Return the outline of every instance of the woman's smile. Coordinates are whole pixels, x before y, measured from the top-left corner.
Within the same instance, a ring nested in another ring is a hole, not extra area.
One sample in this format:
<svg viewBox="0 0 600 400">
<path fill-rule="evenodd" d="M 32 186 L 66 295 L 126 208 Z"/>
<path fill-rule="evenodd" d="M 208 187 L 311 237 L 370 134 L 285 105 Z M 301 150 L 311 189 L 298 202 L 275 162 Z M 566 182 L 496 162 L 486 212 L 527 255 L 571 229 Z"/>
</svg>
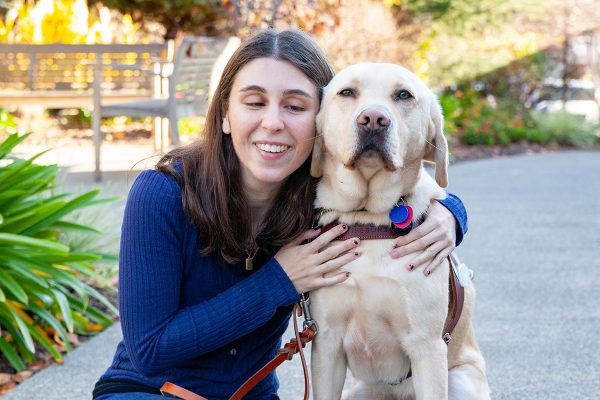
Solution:
<svg viewBox="0 0 600 400">
<path fill-rule="evenodd" d="M 254 143 L 254 145 L 264 152 L 272 154 L 281 154 L 287 151 L 287 150 L 291 147 L 284 144 L 279 144 L 259 143 Z"/>
</svg>

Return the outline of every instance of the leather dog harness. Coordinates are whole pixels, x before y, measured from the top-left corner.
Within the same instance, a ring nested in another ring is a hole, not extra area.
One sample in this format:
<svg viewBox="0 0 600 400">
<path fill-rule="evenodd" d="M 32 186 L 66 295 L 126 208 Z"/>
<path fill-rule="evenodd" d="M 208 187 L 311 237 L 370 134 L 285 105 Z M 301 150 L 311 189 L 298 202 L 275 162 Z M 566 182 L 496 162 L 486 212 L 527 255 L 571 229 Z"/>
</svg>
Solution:
<svg viewBox="0 0 600 400">
<path fill-rule="evenodd" d="M 452 252 L 448 257 L 452 271 L 449 275 L 449 286 L 450 298 L 447 319 L 444 328 L 442 337 L 447 345 L 451 339 L 451 334 L 458 323 L 462 312 L 464 301 L 464 288 L 460 285 L 457 273 L 458 269 L 458 261 Z M 348 227 L 347 231 L 335 238 L 335 240 L 346 240 L 353 237 L 357 237 L 362 240 L 385 239 L 394 239 L 398 237 L 398 234 L 388 227 L 369 225 L 354 225 Z M 335 227 L 337 223 L 332 223 L 322 227 L 322 233 Z"/>
<path fill-rule="evenodd" d="M 318 330 L 316 324 L 310 315 L 306 298 L 302 295 L 302 309 L 297 303 L 293 308 L 299 317 L 304 312 L 305 319 L 303 332 L 298 332 L 297 318 L 293 318 L 295 336 L 278 351 L 278 355 L 250 378 L 231 396 L 229 400 L 240 400 L 263 379 L 285 361 L 291 360 L 296 353 L 300 353 L 304 373 L 305 387 L 304 400 L 308 400 L 309 392 L 308 372 L 304 355 L 302 350 L 308 342 L 312 341 Z M 462 312 L 464 301 L 464 289 L 460 284 L 457 274 L 458 262 L 454 254 L 450 254 L 448 258 L 451 269 L 449 276 L 449 300 L 448 313 L 443 330 L 442 339 L 448 345 L 452 338 L 451 334 L 458 323 Z M 387 227 L 379 227 L 371 225 L 355 225 L 349 227 L 345 233 L 337 237 L 336 240 L 345 240 L 355 236 L 362 240 L 377 239 L 394 239 L 398 237 L 398 233 Z M 160 390 L 164 397 L 186 400 L 205 400 L 207 399 L 170 382 L 165 382 Z M 390 384 L 390 385 L 398 385 L 413 375 L 410 369 L 406 377 Z M 322 228 L 322 233 L 337 225 L 333 223 Z"/>
</svg>

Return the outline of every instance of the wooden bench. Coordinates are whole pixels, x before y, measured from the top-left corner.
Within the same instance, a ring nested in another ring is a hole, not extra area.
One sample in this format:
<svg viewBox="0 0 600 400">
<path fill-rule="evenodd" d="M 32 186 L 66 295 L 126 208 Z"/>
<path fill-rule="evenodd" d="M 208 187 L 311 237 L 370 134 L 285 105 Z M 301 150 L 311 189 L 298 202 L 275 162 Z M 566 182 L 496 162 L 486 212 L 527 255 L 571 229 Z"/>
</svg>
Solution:
<svg viewBox="0 0 600 400">
<path fill-rule="evenodd" d="M 178 125 L 178 119 L 196 115 L 205 115 L 210 97 L 216 88 L 223 69 L 230 56 L 240 44 L 239 38 L 220 39 L 207 37 L 191 37 L 184 37 L 178 45 L 173 62 L 157 65 L 151 70 L 138 68 L 134 66 L 115 64 L 97 64 L 95 70 L 95 79 L 93 124 L 96 163 L 95 179 L 100 180 L 100 148 L 102 139 L 101 126 L 101 119 L 118 116 L 141 117 L 148 116 L 155 117 L 155 137 L 158 141 L 158 149 L 162 152 L 166 144 L 165 130 L 169 132 L 171 143 L 176 146 L 180 144 Z M 156 91 L 154 96 L 145 99 L 114 104 L 104 104 L 102 96 L 105 91 L 102 80 L 106 69 L 117 70 L 136 70 L 158 78 L 159 86 L 162 90 Z M 163 124 L 161 119 L 165 119 L 168 124 Z"/>
<path fill-rule="evenodd" d="M 94 66 L 99 61 L 135 65 L 141 68 L 153 69 L 157 64 L 168 62 L 167 45 L 162 43 L 133 45 L 119 44 L 12 44 L 0 43 L 0 107 L 25 106 L 32 104 L 41 105 L 47 108 L 92 107 L 93 101 Z M 154 78 L 141 72 L 125 71 L 109 71 L 101 80 L 109 85 L 110 89 L 104 96 L 107 103 L 145 98 L 154 94 L 155 88 Z"/>
<path fill-rule="evenodd" d="M 205 114 L 210 96 L 214 92 L 224 66 L 241 41 L 237 38 L 222 39 L 203 37 L 184 37 L 174 50 L 167 44 L 129 45 L 67 45 L 63 44 L 43 45 L 28 45 L 0 44 L 0 107 L 17 105 L 40 104 L 49 108 L 60 108 L 90 106 L 94 108 L 92 125 L 94 134 L 95 160 L 95 180 L 101 180 L 100 151 L 102 141 L 101 118 L 120 116 L 139 117 L 150 116 L 155 117 L 155 138 L 159 143 L 158 147 L 161 152 L 166 141 L 163 132 L 169 130 L 172 145 L 179 145 L 177 122 L 180 118 Z"/>
</svg>

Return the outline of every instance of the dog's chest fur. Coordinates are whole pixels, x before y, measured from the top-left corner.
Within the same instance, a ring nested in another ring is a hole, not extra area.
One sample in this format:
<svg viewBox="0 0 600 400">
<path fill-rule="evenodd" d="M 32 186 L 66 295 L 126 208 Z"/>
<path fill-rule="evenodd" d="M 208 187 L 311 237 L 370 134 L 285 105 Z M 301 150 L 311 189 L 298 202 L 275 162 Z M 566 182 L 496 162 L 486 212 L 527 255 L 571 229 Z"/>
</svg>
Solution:
<svg viewBox="0 0 600 400">
<path fill-rule="evenodd" d="M 336 337 L 343 348 L 350 369 L 355 377 L 368 382 L 396 382 L 407 375 L 411 363 L 405 353 L 404 348 L 410 345 L 412 333 L 432 329 L 441 332 L 444 319 L 447 312 L 448 294 L 446 282 L 448 270 L 448 265 L 439 266 L 439 271 L 427 278 L 420 272 L 408 272 L 404 266 L 414 254 L 400 259 L 391 259 L 389 255 L 392 245 L 392 240 L 366 240 L 361 242 L 359 249 L 362 253 L 361 257 L 344 267 L 353 274 L 345 283 L 312 292 L 313 315 L 319 324 L 320 334 L 326 334 L 329 338 Z"/>
<path fill-rule="evenodd" d="M 346 265 L 343 269 L 352 273 L 351 277 L 344 283 L 312 292 L 313 314 L 319 325 L 321 334 L 337 339 L 342 346 L 353 375 L 361 380 L 392 383 L 401 380 L 410 369 L 410 362 L 403 349 L 410 344 L 412 334 L 428 330 L 441 331 L 447 310 L 448 299 L 447 280 L 448 265 L 439 266 L 440 271 L 427 278 L 417 271 L 409 272 L 404 266 L 418 254 L 410 254 L 399 259 L 391 259 L 390 254 L 393 247 L 393 240 L 362 240 L 357 250 L 363 254 L 358 259 Z M 441 198 L 446 194 L 423 170 L 411 191 L 415 195 L 408 197 L 408 203 L 415 211 L 415 218 L 425 212 L 432 198 Z M 385 226 L 390 225 L 389 212 L 393 202 L 378 213 L 363 211 L 329 211 L 322 216 L 320 222 L 325 224 L 336 220 L 341 223 L 372 223 Z M 321 205 L 326 206 L 326 199 L 321 199 Z M 385 190 L 394 190 L 388 186 Z"/>
</svg>

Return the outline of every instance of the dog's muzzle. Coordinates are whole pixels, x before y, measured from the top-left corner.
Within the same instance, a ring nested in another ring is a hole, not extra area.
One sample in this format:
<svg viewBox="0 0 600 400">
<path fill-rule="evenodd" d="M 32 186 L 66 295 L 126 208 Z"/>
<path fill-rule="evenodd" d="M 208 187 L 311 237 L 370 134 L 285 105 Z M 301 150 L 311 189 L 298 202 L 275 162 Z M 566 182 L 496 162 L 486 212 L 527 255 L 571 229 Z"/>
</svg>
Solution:
<svg viewBox="0 0 600 400">
<path fill-rule="evenodd" d="M 370 107 L 363 110 L 356 119 L 356 125 L 358 140 L 356 151 L 349 165 L 354 166 L 359 159 L 365 155 L 371 155 L 371 153 L 377 153 L 381 158 L 387 169 L 392 170 L 396 169 L 389 151 L 387 142 L 389 138 L 391 126 L 391 119 L 385 111 L 374 107 Z"/>
</svg>

